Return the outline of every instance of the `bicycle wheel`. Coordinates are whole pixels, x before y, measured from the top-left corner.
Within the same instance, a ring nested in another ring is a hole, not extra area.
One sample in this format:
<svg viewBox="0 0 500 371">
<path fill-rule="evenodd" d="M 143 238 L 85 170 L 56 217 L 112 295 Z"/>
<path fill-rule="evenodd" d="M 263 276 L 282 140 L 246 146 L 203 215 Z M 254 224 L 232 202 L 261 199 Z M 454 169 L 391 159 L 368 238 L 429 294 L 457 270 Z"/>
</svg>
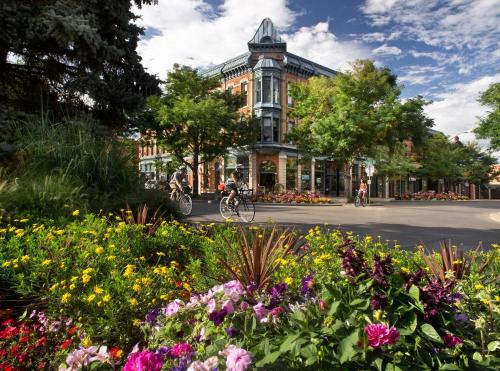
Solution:
<svg viewBox="0 0 500 371">
<path fill-rule="evenodd" d="M 188 195 L 184 195 L 180 197 L 179 202 L 179 209 L 182 214 L 186 216 L 190 215 L 190 214 L 192 210 L 192 201 L 190 196 Z"/>
<path fill-rule="evenodd" d="M 255 207 L 254 203 L 250 200 L 245 198 L 243 198 L 238 206 L 237 210 L 241 219 L 245 222 L 249 223 L 253 221 L 255 214 Z"/>
<path fill-rule="evenodd" d="M 363 197 L 362 204 L 363 207 L 366 207 L 367 203 L 367 201 L 366 197 Z"/>
<path fill-rule="evenodd" d="M 233 209 L 226 203 L 228 199 L 228 196 L 223 196 L 220 202 L 220 210 L 221 216 L 225 219 L 229 219 L 233 214 Z"/>
<path fill-rule="evenodd" d="M 356 196 L 355 199 L 354 203 L 355 207 L 359 207 L 360 205 L 360 203 L 361 201 L 359 196 Z"/>
</svg>

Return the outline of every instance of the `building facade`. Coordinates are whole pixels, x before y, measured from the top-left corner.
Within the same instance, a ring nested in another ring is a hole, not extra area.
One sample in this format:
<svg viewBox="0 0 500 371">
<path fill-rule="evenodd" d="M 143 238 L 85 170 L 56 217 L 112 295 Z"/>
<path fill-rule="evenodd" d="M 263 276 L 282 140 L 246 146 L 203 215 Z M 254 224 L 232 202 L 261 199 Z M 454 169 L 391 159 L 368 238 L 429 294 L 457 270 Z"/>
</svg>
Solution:
<svg viewBox="0 0 500 371">
<path fill-rule="evenodd" d="M 332 196 L 344 196 L 343 166 L 332 159 L 321 157 L 310 158 L 301 155 L 294 144 L 286 141 L 286 135 L 296 123 L 289 115 L 289 110 L 293 107 L 294 103 L 289 93 L 291 84 L 303 82 L 313 76 L 334 76 L 336 71 L 291 53 L 287 51 L 287 45 L 279 35 L 270 19 L 266 18 L 262 22 L 251 40 L 247 44 L 248 48 L 247 52 L 202 72 L 204 76 L 220 76 L 221 88 L 243 94 L 242 111 L 256 117 L 260 124 L 258 140 L 254 145 L 230 149 L 226 156 L 200 166 L 199 181 L 199 190 L 208 193 L 215 192 L 219 184 L 224 182 L 237 164 L 243 164 L 247 177 L 252 188 L 258 192 L 271 191 L 279 192 L 283 191 L 314 192 Z M 400 191 L 417 191 L 425 187 L 412 178 L 388 180 L 384 177 L 373 177 L 371 191 L 373 197 L 391 197 Z M 153 143 L 140 149 L 141 171 L 158 180 L 170 176 L 158 170 L 157 163 L 170 161 L 170 157 Z M 358 185 L 364 170 L 361 162 L 354 164 L 352 178 L 354 188 Z"/>
</svg>

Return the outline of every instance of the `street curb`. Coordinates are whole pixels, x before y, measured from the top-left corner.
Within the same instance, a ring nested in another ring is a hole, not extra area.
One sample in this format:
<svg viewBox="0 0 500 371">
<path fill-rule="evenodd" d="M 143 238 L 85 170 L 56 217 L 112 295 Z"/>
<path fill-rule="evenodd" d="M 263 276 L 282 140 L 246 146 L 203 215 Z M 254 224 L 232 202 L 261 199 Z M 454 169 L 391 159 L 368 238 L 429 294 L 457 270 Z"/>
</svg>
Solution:
<svg viewBox="0 0 500 371">
<path fill-rule="evenodd" d="M 343 204 L 341 203 L 298 203 L 294 204 L 290 203 L 283 203 L 261 202 L 254 202 L 255 205 L 263 205 L 284 206 L 343 206 Z M 218 203 L 221 201 L 219 200 L 207 200 L 206 202 L 210 204 L 214 203 Z M 193 203 L 194 202 L 200 203 L 206 201 L 204 200 L 198 200 L 194 201 L 193 199 Z"/>
</svg>

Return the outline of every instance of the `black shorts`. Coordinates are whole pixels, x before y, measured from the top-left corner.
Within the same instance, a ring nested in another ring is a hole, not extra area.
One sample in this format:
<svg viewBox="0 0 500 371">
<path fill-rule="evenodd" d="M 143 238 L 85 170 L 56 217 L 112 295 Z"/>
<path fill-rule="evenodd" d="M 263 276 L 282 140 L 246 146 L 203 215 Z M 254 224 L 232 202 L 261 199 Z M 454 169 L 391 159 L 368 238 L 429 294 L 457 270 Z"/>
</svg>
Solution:
<svg viewBox="0 0 500 371">
<path fill-rule="evenodd" d="M 228 192 L 235 191 L 236 194 L 238 194 L 238 192 L 237 187 L 235 183 L 229 183 L 225 184 L 225 190 Z"/>
</svg>

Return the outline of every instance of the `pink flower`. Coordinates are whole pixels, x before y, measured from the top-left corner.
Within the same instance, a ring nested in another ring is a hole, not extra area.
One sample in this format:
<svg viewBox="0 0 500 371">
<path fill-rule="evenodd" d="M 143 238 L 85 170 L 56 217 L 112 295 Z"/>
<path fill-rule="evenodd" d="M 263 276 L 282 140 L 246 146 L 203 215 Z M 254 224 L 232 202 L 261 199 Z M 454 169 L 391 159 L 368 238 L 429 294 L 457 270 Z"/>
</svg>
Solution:
<svg viewBox="0 0 500 371">
<path fill-rule="evenodd" d="M 148 350 L 143 350 L 145 351 L 131 353 L 122 371 L 161 371 L 163 364 L 163 357 L 155 353 Z"/>
<path fill-rule="evenodd" d="M 276 307 L 271 310 L 271 314 L 274 316 L 278 316 L 279 314 L 283 312 L 283 308 L 278 306 L 279 307 Z"/>
<path fill-rule="evenodd" d="M 252 362 L 251 353 L 243 349 L 237 347 L 232 344 L 219 354 L 226 356 L 226 363 L 227 371 L 243 371 L 247 370 L 250 366 Z"/>
<path fill-rule="evenodd" d="M 369 345 L 375 348 L 379 347 L 383 345 L 391 345 L 395 343 L 400 337 L 399 332 L 393 327 L 389 328 L 384 324 L 380 323 L 378 324 L 370 324 L 364 328 L 364 332 L 367 334 L 368 338 Z"/>
<path fill-rule="evenodd" d="M 451 334 L 445 334 L 443 337 L 445 343 L 448 348 L 453 348 L 458 345 L 463 344 L 463 343 L 462 339 L 455 335 Z"/>
<path fill-rule="evenodd" d="M 266 318 L 268 313 L 269 313 L 269 310 L 264 307 L 263 303 L 258 303 L 257 305 L 253 306 L 253 309 L 256 316 L 259 321 L 261 321 Z"/>
<path fill-rule="evenodd" d="M 230 314 L 234 312 L 234 309 L 233 304 L 231 300 L 227 300 L 227 301 L 223 303 L 222 308 L 222 309 L 226 311 L 227 314 Z"/>
<path fill-rule="evenodd" d="M 191 364 L 187 370 L 188 371 L 209 371 L 217 367 L 218 363 L 218 361 L 217 357 L 212 357 L 203 362 L 199 361 L 196 361 L 192 363 Z"/>
<path fill-rule="evenodd" d="M 178 343 L 173 346 L 171 351 L 170 354 L 174 357 L 179 358 L 186 355 L 190 354 L 193 351 L 191 346 L 187 343 Z"/>
<path fill-rule="evenodd" d="M 249 306 L 248 302 L 244 301 L 243 300 L 240 304 L 240 310 L 242 311 L 246 311 L 246 308 L 247 310 Z"/>
<path fill-rule="evenodd" d="M 321 299 L 319 302 L 319 307 L 321 311 L 324 311 L 325 310 L 327 306 L 325 301 Z"/>
<path fill-rule="evenodd" d="M 163 309 L 163 314 L 168 317 L 173 315 L 177 313 L 178 311 L 184 304 L 181 300 L 177 299 L 174 300 L 174 301 L 168 304 L 166 308 Z"/>
</svg>

